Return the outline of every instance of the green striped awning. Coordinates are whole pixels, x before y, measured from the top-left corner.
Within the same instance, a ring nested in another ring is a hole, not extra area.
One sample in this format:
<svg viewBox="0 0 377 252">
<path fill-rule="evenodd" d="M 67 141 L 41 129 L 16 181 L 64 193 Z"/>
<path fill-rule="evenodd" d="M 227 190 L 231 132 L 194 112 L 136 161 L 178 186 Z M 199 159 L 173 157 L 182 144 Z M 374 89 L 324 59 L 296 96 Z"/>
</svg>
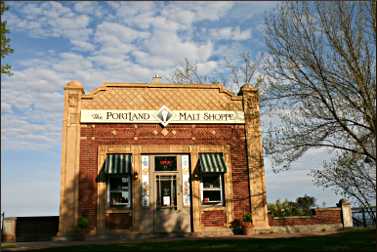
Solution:
<svg viewBox="0 0 377 252">
<path fill-rule="evenodd" d="M 127 174 L 131 173 L 131 167 L 132 163 L 131 154 L 108 154 L 104 164 L 104 174 Z"/>
<path fill-rule="evenodd" d="M 201 153 L 200 155 L 199 153 L 200 167 L 200 172 L 203 173 L 225 173 L 226 171 L 226 165 L 224 159 L 223 153 Z"/>
</svg>

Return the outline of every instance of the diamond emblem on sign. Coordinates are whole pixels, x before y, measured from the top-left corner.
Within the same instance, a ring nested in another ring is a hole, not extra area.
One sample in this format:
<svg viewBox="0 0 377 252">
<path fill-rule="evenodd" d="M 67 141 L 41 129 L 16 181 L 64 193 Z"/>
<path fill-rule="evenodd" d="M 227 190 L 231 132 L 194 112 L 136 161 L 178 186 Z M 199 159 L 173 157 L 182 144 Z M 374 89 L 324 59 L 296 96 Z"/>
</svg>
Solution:
<svg viewBox="0 0 377 252">
<path fill-rule="evenodd" d="M 172 112 L 165 106 L 162 106 L 159 111 L 157 115 L 157 117 L 160 121 L 160 122 L 165 128 L 168 125 L 169 121 L 173 116 Z"/>
</svg>

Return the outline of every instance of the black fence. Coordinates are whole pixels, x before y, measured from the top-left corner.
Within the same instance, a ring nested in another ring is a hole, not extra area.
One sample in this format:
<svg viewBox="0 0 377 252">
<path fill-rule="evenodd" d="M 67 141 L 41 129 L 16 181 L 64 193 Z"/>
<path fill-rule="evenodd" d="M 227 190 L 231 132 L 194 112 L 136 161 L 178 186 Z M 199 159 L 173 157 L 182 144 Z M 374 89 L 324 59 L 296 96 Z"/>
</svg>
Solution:
<svg viewBox="0 0 377 252">
<path fill-rule="evenodd" d="M 4 221 L 5 215 L 3 211 L 0 216 L 0 226 L 1 224 L 0 229 L 0 240 L 1 242 L 3 241 L 3 237 Z"/>
<path fill-rule="evenodd" d="M 376 226 L 376 206 L 372 207 L 368 208 L 370 209 L 362 208 L 352 208 L 352 213 L 353 225 L 356 227 L 361 227 Z"/>
<path fill-rule="evenodd" d="M 57 234 L 58 230 L 59 220 L 59 216 L 46 216 L 42 217 L 17 217 L 16 224 L 16 242 L 37 241 L 46 241 L 50 240 Z"/>
</svg>

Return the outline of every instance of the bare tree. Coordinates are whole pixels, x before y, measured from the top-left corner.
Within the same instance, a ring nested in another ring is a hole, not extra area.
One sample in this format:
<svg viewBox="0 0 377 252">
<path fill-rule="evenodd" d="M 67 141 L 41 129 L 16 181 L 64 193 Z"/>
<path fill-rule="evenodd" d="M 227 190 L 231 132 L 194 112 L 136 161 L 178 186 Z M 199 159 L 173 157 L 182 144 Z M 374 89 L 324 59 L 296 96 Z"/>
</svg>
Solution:
<svg viewBox="0 0 377 252">
<path fill-rule="evenodd" d="M 336 193 L 353 198 L 363 208 L 364 208 L 369 215 L 371 220 L 376 224 L 376 217 L 375 213 L 372 209 L 370 204 L 375 201 L 376 193 L 376 174 L 375 166 L 370 162 L 365 163 L 364 160 L 359 160 L 348 153 L 344 153 L 338 156 L 332 161 L 324 163 L 324 168 L 320 170 L 313 170 L 312 173 L 315 179 L 315 183 L 321 186 L 334 188 Z"/>
<path fill-rule="evenodd" d="M 188 84 L 189 83 L 203 83 L 207 82 L 214 83 L 222 83 L 230 89 L 237 93 L 242 85 L 246 83 L 251 83 L 258 88 L 262 80 L 260 76 L 254 80 L 256 76 L 257 68 L 257 64 L 253 62 L 249 53 L 245 52 L 240 54 L 240 58 L 237 62 L 233 62 L 226 58 L 224 58 L 225 64 L 221 70 L 229 71 L 229 75 L 225 76 L 224 72 L 215 71 L 209 75 L 213 77 L 209 77 L 208 75 L 199 75 L 198 70 L 197 64 L 192 64 L 186 57 L 184 66 L 178 67 L 171 75 L 170 80 L 174 83 Z"/>
<path fill-rule="evenodd" d="M 241 63 L 239 64 L 232 63 L 229 59 L 225 58 L 225 62 L 226 62 L 225 68 L 229 70 L 230 72 L 230 76 L 229 85 L 233 85 L 233 89 L 239 90 L 242 85 L 246 83 L 251 83 L 252 80 L 256 72 L 257 68 L 257 64 L 253 62 L 251 58 L 249 53 L 245 52 L 244 52 L 240 54 Z"/>
<path fill-rule="evenodd" d="M 180 67 L 177 68 L 173 73 L 170 78 L 170 79 L 173 83 L 188 84 L 198 83 L 202 83 L 206 82 L 208 78 L 207 76 L 203 76 L 198 73 L 198 69 L 197 64 L 190 63 L 190 62 L 186 57 L 184 66 Z"/>
<path fill-rule="evenodd" d="M 336 158 L 327 163 L 316 173 L 319 183 L 339 189 L 363 205 L 367 205 L 371 202 L 369 189 L 373 191 L 376 198 L 376 97 L 376 49 L 376 5 L 374 1 L 366 2 L 339 1 L 335 2 L 288 2 L 281 5 L 278 10 L 266 19 L 266 44 L 271 57 L 267 64 L 266 70 L 268 82 L 268 106 L 279 113 L 280 122 L 269 130 L 269 135 L 266 140 L 266 150 L 279 169 L 289 169 L 292 163 L 309 150 L 315 148 L 328 148 Z M 362 179 L 353 180 L 356 170 L 370 181 L 368 189 L 364 187 Z M 346 166 L 344 160 L 352 160 Z"/>
</svg>

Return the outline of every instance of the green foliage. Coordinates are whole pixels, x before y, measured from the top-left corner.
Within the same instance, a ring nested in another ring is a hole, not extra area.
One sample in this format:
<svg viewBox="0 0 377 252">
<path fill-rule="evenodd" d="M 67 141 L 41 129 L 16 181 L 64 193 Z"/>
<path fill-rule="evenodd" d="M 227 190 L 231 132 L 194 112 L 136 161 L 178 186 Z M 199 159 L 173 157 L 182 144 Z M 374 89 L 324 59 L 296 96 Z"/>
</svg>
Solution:
<svg viewBox="0 0 377 252">
<path fill-rule="evenodd" d="M 309 209 L 315 205 L 315 198 L 313 197 L 311 197 L 305 194 L 303 197 L 298 197 L 296 200 L 297 207 L 303 209 Z"/>
<path fill-rule="evenodd" d="M 315 203 L 315 198 L 307 195 L 306 195 L 302 197 L 298 197 L 295 202 L 291 202 L 286 199 L 283 201 L 278 200 L 274 203 L 272 203 L 268 204 L 268 209 L 273 217 L 278 217 L 299 216 L 310 216 L 311 214 L 311 207 L 313 207 Z"/>
<path fill-rule="evenodd" d="M 251 213 L 246 213 L 245 215 L 244 213 L 243 220 L 245 222 L 252 222 L 252 217 Z"/>
<path fill-rule="evenodd" d="M 89 220 L 85 217 L 81 216 L 78 221 L 78 222 L 77 226 L 79 230 L 84 230 L 88 228 L 89 224 Z"/>
<path fill-rule="evenodd" d="M 8 8 L 5 3 L 4 1 L 0 1 L 0 5 L 1 21 L 0 30 L 1 50 L 1 59 L 5 58 L 5 56 L 11 53 L 13 53 L 13 49 L 10 46 L 10 39 L 6 36 L 9 31 L 7 27 L 7 22 L 5 21 L 3 16 L 4 12 L 8 10 Z M 1 74 L 4 74 L 11 75 L 11 66 L 8 64 L 3 65 L 2 63 L 1 68 Z"/>
</svg>

